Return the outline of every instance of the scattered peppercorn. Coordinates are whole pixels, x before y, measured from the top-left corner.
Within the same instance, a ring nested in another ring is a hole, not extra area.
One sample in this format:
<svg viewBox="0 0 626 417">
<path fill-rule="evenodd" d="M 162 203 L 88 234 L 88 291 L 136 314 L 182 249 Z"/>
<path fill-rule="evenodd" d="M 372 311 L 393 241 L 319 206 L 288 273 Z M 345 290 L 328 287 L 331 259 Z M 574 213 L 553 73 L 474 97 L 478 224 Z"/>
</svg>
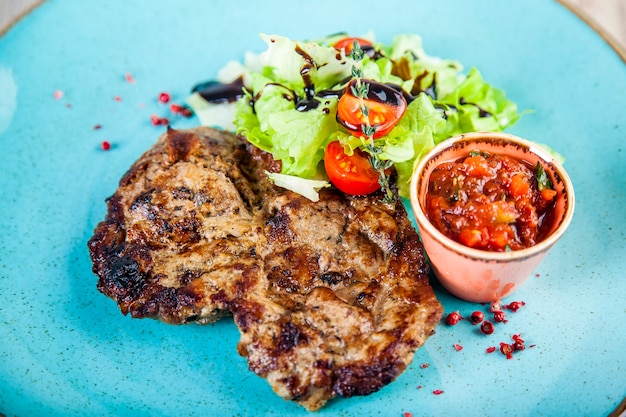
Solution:
<svg viewBox="0 0 626 417">
<path fill-rule="evenodd" d="M 178 114 L 184 117 L 190 117 L 192 116 L 192 112 L 189 108 L 173 103 L 170 105 L 170 109 L 174 114 Z"/>
<path fill-rule="evenodd" d="M 506 308 L 513 312 L 517 312 L 519 309 L 525 305 L 525 302 L 521 301 L 514 301 L 509 304 L 504 306 Z"/>
<path fill-rule="evenodd" d="M 169 93 L 165 92 L 161 92 L 158 96 L 158 100 L 159 102 L 164 104 L 169 102 L 171 98 L 171 96 Z"/>
<path fill-rule="evenodd" d="M 451 326 L 456 325 L 459 321 L 463 319 L 463 317 L 459 314 L 458 310 L 457 312 L 453 312 L 448 314 L 446 318 L 446 323 Z"/>
<path fill-rule="evenodd" d="M 514 349 L 512 345 L 507 343 L 501 342 L 500 345 L 500 352 L 505 355 L 507 359 L 513 359 L 513 356 L 512 356 Z"/>
<path fill-rule="evenodd" d="M 107 151 L 111 149 L 111 143 L 108 141 L 105 140 L 101 142 L 101 149 L 105 151 Z"/>
<path fill-rule="evenodd" d="M 167 125 L 169 124 L 169 120 L 167 118 L 158 116 L 153 114 L 151 117 L 151 123 L 156 126 L 161 125 Z"/>
<path fill-rule="evenodd" d="M 495 329 L 494 325 L 490 321 L 486 320 L 484 321 L 483 321 L 480 327 L 480 330 L 483 334 L 488 335 L 493 333 Z"/>
<path fill-rule="evenodd" d="M 507 323 L 508 321 L 506 318 L 506 314 L 502 311 L 495 311 L 493 314 L 494 320 L 495 322 L 502 323 Z"/>
<path fill-rule="evenodd" d="M 480 311 L 475 311 L 471 314 L 470 319 L 470 321 L 475 325 L 481 323 L 484 319 L 484 313 L 483 313 Z"/>
<path fill-rule="evenodd" d="M 480 332 L 486 335 L 494 334 L 497 323 L 508 323 L 507 314 L 504 310 L 508 310 L 514 313 L 526 304 L 524 301 L 513 301 L 508 304 L 503 304 L 499 301 L 494 301 L 486 309 L 493 314 L 493 321 L 485 319 L 485 312 L 478 310 L 473 311 L 467 320 L 474 325 L 479 325 Z M 500 342 L 500 351 L 508 359 L 513 359 L 513 353 L 527 349 L 525 343 L 520 334 L 511 335 L 512 343 Z M 447 315 L 445 319 L 446 324 L 452 326 L 465 319 L 458 310 Z M 497 348 L 493 346 L 486 347 L 486 353 L 493 353 Z M 457 343 L 453 345 L 456 351 L 462 350 L 463 346 Z M 534 344 L 528 347 L 534 347 Z"/>
<path fill-rule="evenodd" d="M 519 351 L 523 350 L 525 349 L 525 345 L 524 341 L 521 337 L 521 335 L 516 334 L 512 336 L 513 342 L 514 340 L 513 346 L 514 350 Z"/>
</svg>

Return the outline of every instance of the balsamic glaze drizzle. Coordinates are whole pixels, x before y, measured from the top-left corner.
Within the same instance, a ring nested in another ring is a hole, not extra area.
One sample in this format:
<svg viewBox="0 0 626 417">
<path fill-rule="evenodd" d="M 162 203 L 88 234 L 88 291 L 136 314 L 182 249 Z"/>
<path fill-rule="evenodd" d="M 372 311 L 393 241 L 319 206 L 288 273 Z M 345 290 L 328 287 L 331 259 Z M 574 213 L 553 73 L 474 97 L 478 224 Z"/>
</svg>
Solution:
<svg viewBox="0 0 626 417">
<path fill-rule="evenodd" d="M 231 83 L 225 84 L 214 81 L 208 81 L 197 84 L 192 89 L 192 93 L 197 93 L 209 102 L 218 104 L 221 103 L 234 102 L 243 96 L 243 78 L 239 77 Z"/>
</svg>

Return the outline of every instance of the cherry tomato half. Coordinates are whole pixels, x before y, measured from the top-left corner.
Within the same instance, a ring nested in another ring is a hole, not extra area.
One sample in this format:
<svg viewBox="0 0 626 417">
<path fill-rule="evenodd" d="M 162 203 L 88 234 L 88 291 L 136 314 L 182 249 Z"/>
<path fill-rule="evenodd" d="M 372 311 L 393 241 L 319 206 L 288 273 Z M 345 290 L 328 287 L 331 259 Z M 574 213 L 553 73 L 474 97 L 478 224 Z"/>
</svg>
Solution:
<svg viewBox="0 0 626 417">
<path fill-rule="evenodd" d="M 374 44 L 368 40 L 362 38 L 354 37 L 346 37 L 337 41 L 333 46 L 335 49 L 339 50 L 344 49 L 345 55 L 350 55 L 353 49 L 355 40 L 361 47 L 370 47 Z"/>
<path fill-rule="evenodd" d="M 332 184 L 345 193 L 355 195 L 364 195 L 372 193 L 380 188 L 378 181 L 379 177 L 379 173 L 371 167 L 368 157 L 366 153 L 357 149 L 351 156 L 345 154 L 343 147 L 339 141 L 333 141 L 326 147 L 325 154 L 324 163 L 327 174 Z"/>
<path fill-rule="evenodd" d="M 360 83 L 366 83 L 369 87 L 368 95 L 364 100 L 364 104 L 368 107 L 369 113 L 367 117 L 361 111 L 359 98 L 354 95 L 352 90 L 358 80 L 354 79 L 349 83 L 339 101 L 337 111 L 337 121 L 347 129 L 352 134 L 356 136 L 362 137 L 366 136 L 363 130 L 369 119 L 369 125 L 376 128 L 373 138 L 378 138 L 386 135 L 395 125 L 403 115 L 407 107 L 407 103 L 402 93 L 386 85 L 370 80 L 362 79 Z"/>
</svg>

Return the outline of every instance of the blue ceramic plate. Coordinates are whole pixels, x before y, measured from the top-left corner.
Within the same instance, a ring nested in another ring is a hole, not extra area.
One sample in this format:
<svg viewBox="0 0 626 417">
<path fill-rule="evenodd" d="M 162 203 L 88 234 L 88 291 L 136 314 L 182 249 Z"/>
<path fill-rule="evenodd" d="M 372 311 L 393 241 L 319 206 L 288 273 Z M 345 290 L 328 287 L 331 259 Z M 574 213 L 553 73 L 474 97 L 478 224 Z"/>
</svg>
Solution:
<svg viewBox="0 0 626 417">
<path fill-rule="evenodd" d="M 53 1 L 45 3 L 0 38 L 0 412 L 10 416 L 305 416 L 311 413 L 276 396 L 265 381 L 247 370 L 246 361 L 235 352 L 239 333 L 229 318 L 210 326 L 174 326 L 122 316 L 114 302 L 97 292 L 86 243 L 106 210 L 104 199 L 114 192 L 119 178 L 139 155 L 149 148 L 165 128 L 151 125 L 149 116 L 167 114 L 155 97 L 165 89 L 180 103 L 195 82 L 210 79 L 227 60 L 240 59 L 246 50 L 264 50 L 258 32 L 274 33 L 304 40 L 344 30 L 357 35 L 372 30 L 380 41 L 389 41 L 397 33 L 421 33 L 427 53 L 478 67 L 486 79 L 504 90 L 521 108 L 530 110 L 510 132 L 551 146 L 567 156 L 565 164 L 576 187 L 577 209 L 571 228 L 531 278 L 511 299 L 527 303 L 491 336 L 482 336 L 467 321 L 453 327 L 443 325 L 416 355 L 412 365 L 395 382 L 370 396 L 334 400 L 316 414 L 326 416 L 464 415 L 469 416 L 605 415 L 614 410 L 626 395 L 626 278 L 626 191 L 626 65 L 600 37 L 563 6 L 553 1 L 505 2 L 494 0 L 316 2 L 246 1 Z M 510 341 L 515 333 L 521 333 L 528 347 L 508 361 L 500 352 L 486 353 L 486 348 Z M 458 310 L 467 315 L 485 307 L 462 302 L 435 286 L 446 312 Z M 194 126 L 197 119 L 172 119 L 174 128 Z M 108 152 L 99 147 L 104 139 L 113 145 Z"/>
</svg>

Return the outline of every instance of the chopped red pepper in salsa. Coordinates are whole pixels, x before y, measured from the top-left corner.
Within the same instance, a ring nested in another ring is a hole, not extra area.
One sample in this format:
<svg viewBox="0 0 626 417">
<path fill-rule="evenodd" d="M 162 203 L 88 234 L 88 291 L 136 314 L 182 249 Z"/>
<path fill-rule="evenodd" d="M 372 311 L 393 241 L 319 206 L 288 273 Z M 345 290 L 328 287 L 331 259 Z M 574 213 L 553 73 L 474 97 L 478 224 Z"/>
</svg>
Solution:
<svg viewBox="0 0 626 417">
<path fill-rule="evenodd" d="M 543 221 L 553 205 L 555 192 L 546 192 L 546 184 L 537 182 L 538 171 L 545 174 L 541 166 L 533 167 L 512 157 L 473 150 L 470 155 L 459 160 L 440 164 L 430 175 L 425 211 L 429 219 L 437 229 L 452 239 L 469 247 L 483 250 L 499 252 L 526 248 L 534 245 L 542 239 L 542 227 Z"/>
</svg>

